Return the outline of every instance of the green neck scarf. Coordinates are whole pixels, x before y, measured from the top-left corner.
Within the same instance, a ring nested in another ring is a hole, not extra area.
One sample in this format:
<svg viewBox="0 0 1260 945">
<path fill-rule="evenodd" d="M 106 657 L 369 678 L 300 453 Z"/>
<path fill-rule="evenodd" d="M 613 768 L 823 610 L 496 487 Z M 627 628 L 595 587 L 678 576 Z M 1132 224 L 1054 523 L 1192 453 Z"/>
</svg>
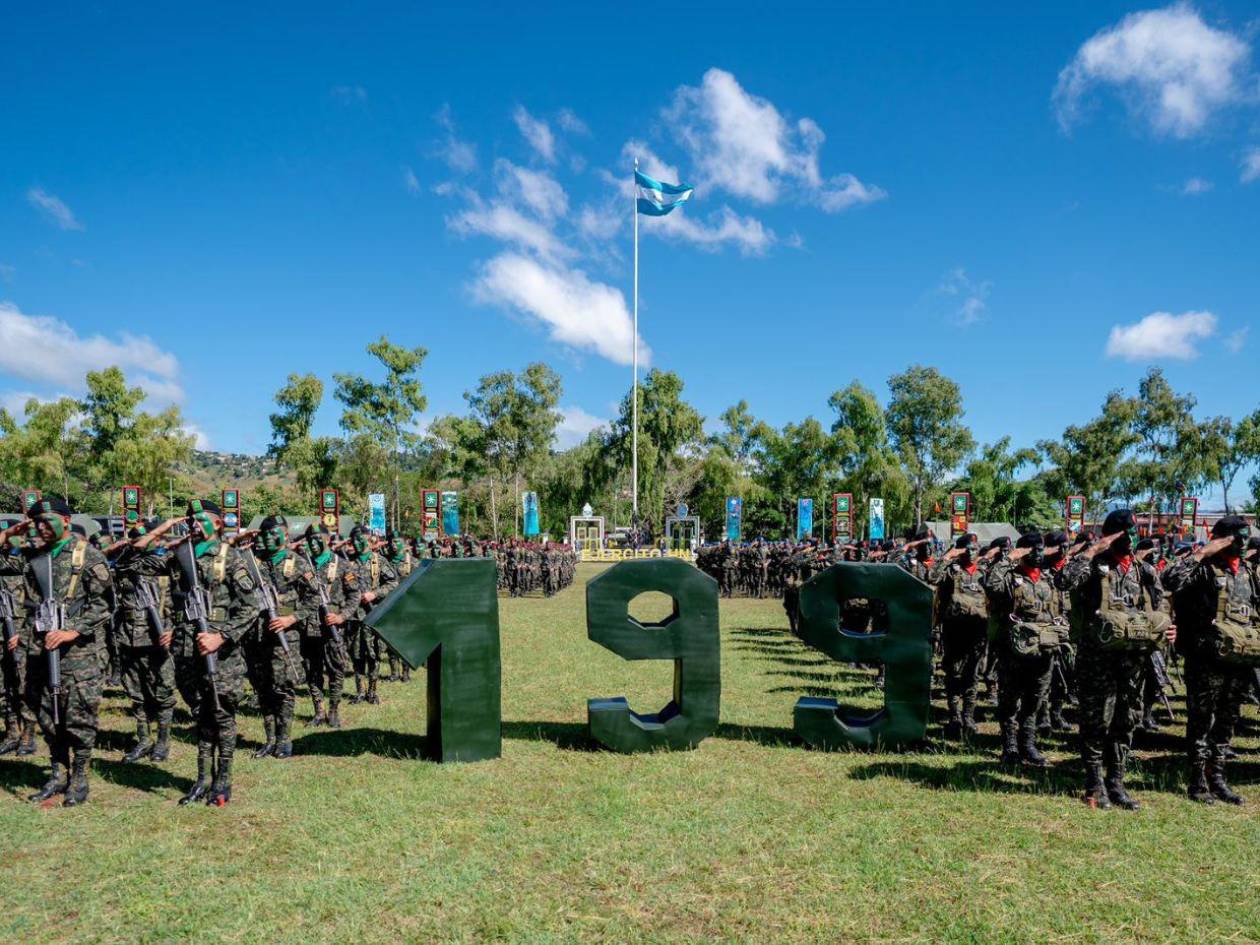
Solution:
<svg viewBox="0 0 1260 945">
<path fill-rule="evenodd" d="M 200 558 L 207 554 L 217 553 L 219 542 L 216 538 L 211 538 L 197 543 L 194 547 L 194 553 L 196 558 Z"/>
<path fill-rule="evenodd" d="M 73 541 L 73 535 L 66 535 L 53 544 L 49 552 L 51 558 L 56 558 L 65 547 Z"/>
<path fill-rule="evenodd" d="M 321 554 L 317 556 L 314 563 L 318 567 L 323 567 L 331 560 L 332 556 L 331 551 L 325 549 Z"/>
</svg>

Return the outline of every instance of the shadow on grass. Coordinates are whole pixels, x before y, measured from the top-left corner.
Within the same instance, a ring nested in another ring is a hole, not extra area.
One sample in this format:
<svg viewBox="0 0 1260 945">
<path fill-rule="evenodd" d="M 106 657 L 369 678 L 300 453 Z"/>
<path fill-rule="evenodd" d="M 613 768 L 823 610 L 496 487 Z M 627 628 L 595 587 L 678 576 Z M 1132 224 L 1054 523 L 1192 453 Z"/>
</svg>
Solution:
<svg viewBox="0 0 1260 945">
<path fill-rule="evenodd" d="M 427 739 L 424 735 L 371 728 L 347 728 L 339 730 L 325 730 L 309 733 L 293 739 L 294 755 L 314 755 L 334 757 L 350 757 L 368 755 L 389 758 L 423 759 Z"/>
<path fill-rule="evenodd" d="M 503 721 L 502 726 L 503 738 L 551 742 L 563 750 L 596 752 L 607 750 L 590 737 L 587 725 L 581 723 L 538 721 Z M 730 723 L 721 723 L 711 737 L 724 740 L 750 742 L 768 746 L 781 746 L 800 744 L 791 729 L 764 725 L 741 725 Z"/>
<path fill-rule="evenodd" d="M 49 770 L 46 756 L 37 755 L 30 758 L 17 759 L 13 758 L 0 759 L 0 789 L 13 796 L 25 799 L 27 794 L 43 785 L 47 779 Z"/>
<path fill-rule="evenodd" d="M 117 760 L 103 759 L 94 756 L 92 766 L 93 773 L 104 780 L 117 785 L 150 792 L 167 789 L 172 789 L 183 793 L 193 784 L 193 778 L 189 776 L 179 776 L 158 765 L 143 763 L 128 764 Z"/>
</svg>

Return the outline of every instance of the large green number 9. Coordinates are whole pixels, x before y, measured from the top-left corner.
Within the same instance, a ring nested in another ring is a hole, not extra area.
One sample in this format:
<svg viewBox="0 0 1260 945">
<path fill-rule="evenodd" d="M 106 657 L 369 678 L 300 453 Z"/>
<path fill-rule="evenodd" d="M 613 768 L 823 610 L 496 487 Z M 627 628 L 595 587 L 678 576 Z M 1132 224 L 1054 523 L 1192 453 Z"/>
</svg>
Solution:
<svg viewBox="0 0 1260 945">
<path fill-rule="evenodd" d="M 501 756 L 501 664 L 495 562 L 489 559 L 426 559 L 364 620 L 414 668 L 427 664 L 427 710 L 426 757 L 439 761 L 477 761 Z"/>
<path fill-rule="evenodd" d="M 720 704 L 720 662 L 717 583 L 710 577 L 675 557 L 621 562 L 587 584 L 587 637 L 628 660 L 665 659 L 674 660 L 674 693 L 672 701 L 656 714 L 641 715 L 632 711 L 624 697 L 588 700 L 589 727 L 592 738 L 609 749 L 623 752 L 693 748 L 717 729 Z M 643 624 L 629 615 L 630 600 L 650 590 L 664 592 L 674 600 L 673 614 L 661 623 Z"/>
<path fill-rule="evenodd" d="M 837 661 L 885 664 L 884 707 L 873 715 L 857 716 L 844 714 L 833 698 L 801 698 L 794 708 L 794 730 L 810 746 L 829 749 L 853 745 L 897 747 L 923 739 L 929 715 L 932 662 L 931 625 L 933 590 L 898 566 L 878 564 L 838 564 L 813 577 L 801 587 L 799 636 Z M 848 632 L 840 628 L 840 604 L 850 598 L 880 599 L 887 605 L 890 622 L 887 632 L 867 635 Z"/>
</svg>

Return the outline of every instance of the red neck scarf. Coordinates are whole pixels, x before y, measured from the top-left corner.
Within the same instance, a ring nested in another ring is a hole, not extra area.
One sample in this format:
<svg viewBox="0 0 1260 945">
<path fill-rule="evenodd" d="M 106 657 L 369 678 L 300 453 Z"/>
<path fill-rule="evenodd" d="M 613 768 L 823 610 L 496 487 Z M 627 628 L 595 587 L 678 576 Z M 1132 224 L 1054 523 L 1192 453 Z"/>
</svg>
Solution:
<svg viewBox="0 0 1260 945">
<path fill-rule="evenodd" d="M 1235 555 L 1222 556 L 1222 561 L 1225 567 L 1230 571 L 1231 575 L 1237 575 L 1240 565 L 1241 560 L 1239 556 Z"/>
<path fill-rule="evenodd" d="M 1133 557 L 1131 553 L 1122 557 L 1118 557 L 1114 558 L 1116 567 L 1122 575 L 1127 574 L 1133 563 Z"/>
<path fill-rule="evenodd" d="M 1041 568 L 1033 568 L 1025 566 L 1021 566 L 1021 572 L 1026 576 L 1034 583 L 1039 582 L 1041 572 Z"/>
</svg>

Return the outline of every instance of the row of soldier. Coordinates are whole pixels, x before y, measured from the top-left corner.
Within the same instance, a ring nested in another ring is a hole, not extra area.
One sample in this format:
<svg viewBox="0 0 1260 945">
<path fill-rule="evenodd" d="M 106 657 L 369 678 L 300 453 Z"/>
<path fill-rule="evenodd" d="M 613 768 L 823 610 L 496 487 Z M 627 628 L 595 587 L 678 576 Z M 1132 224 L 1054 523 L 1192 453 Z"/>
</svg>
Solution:
<svg viewBox="0 0 1260 945">
<path fill-rule="evenodd" d="M 36 724 L 48 744 L 52 768 L 47 783 L 30 799 L 73 806 L 85 802 L 105 683 L 113 661 L 129 698 L 136 725 L 136 741 L 124 761 L 167 760 L 177 691 L 195 719 L 198 776 L 180 804 L 202 801 L 221 807 L 230 801 L 239 709 L 248 683 L 257 695 L 266 738 L 254 757 L 288 758 L 292 753 L 292 727 L 299 688 L 305 686 L 314 706 L 310 724 L 341 728 L 340 708 L 346 675 L 354 674 L 354 702 L 377 703 L 380 666 L 388 655 L 392 678 L 407 678 L 408 668 L 362 620 L 407 575 L 419 557 L 514 556 L 511 549 L 469 538 L 412 544 L 399 535 L 381 541 L 359 526 L 342 542 L 316 523 L 294 538 L 283 515 L 268 516 L 257 529 L 225 539 L 221 510 L 211 501 L 192 500 L 184 518 L 135 525 L 122 540 L 109 545 L 89 542 L 72 528 L 69 506 L 54 498 L 33 505 L 26 518 L 0 533 L 0 613 L 4 618 L 3 684 L 5 731 L 0 753 L 33 754 Z"/>
<path fill-rule="evenodd" d="M 1151 539 L 1140 539 L 1131 510 L 1110 512 L 1099 535 L 1085 531 L 1071 539 L 1064 531 L 997 539 L 982 550 L 974 534 L 962 535 L 948 552 L 934 556 L 935 540 L 924 529 L 896 546 L 881 545 L 868 558 L 897 564 L 934 588 L 934 628 L 948 709 L 946 736 L 974 737 L 980 681 L 995 674 L 1002 763 L 1043 767 L 1048 764 L 1038 745 L 1038 731 L 1068 728 L 1063 708 L 1076 701 L 1086 802 L 1095 807 L 1139 808 L 1124 784 L 1135 730 L 1154 725 L 1152 706 L 1161 698 L 1169 714 L 1167 660 L 1180 658 L 1185 679 L 1188 796 L 1199 802 L 1243 803 L 1225 777 L 1234 729 L 1260 667 L 1260 538 L 1252 538 L 1244 518 L 1229 515 L 1215 523 L 1208 543 L 1160 547 Z M 795 630 L 800 584 L 838 560 L 862 561 L 865 549 L 844 545 L 838 549 L 800 548 L 792 555 L 797 567 L 786 580 L 785 607 Z M 851 600 L 841 606 L 840 626 L 851 633 L 887 630 L 888 614 L 880 601 Z"/>
</svg>

